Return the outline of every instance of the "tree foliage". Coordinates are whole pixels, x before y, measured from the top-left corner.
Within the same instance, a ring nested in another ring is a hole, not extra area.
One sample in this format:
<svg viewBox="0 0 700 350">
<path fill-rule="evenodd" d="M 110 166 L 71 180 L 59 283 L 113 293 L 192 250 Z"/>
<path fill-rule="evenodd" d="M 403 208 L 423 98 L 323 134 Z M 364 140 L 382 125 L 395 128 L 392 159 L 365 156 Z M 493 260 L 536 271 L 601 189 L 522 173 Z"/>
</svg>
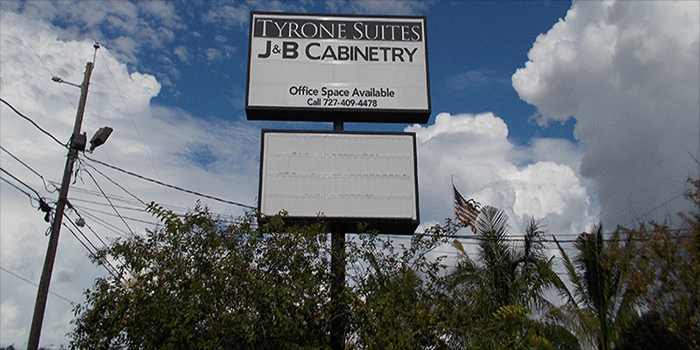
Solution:
<svg viewBox="0 0 700 350">
<path fill-rule="evenodd" d="M 462 346 L 480 349 L 510 349 L 553 348 L 553 342 L 546 337 L 545 329 L 547 325 L 530 318 L 532 307 L 538 312 L 543 312 L 555 307 L 543 296 L 548 289 L 560 290 L 566 287 L 552 269 L 554 257 L 549 255 L 544 243 L 544 231 L 540 223 L 532 219 L 527 226 L 520 245 L 513 244 L 507 221 L 507 216 L 502 210 L 485 205 L 476 221 L 475 237 L 478 242 L 476 259 L 472 259 L 461 243 L 455 239 L 453 243 L 459 253 L 457 266 L 451 276 L 451 282 L 457 295 L 453 298 L 462 310 L 468 311 L 470 319 L 475 320 L 472 324 L 460 324 L 457 333 L 462 340 Z M 577 348 L 577 343 L 571 348 Z"/>
<path fill-rule="evenodd" d="M 532 219 L 527 226 L 520 246 L 512 245 L 507 222 L 507 215 L 501 210 L 486 205 L 477 219 L 475 237 L 478 241 L 478 260 L 472 260 L 459 241 L 452 242 L 460 253 L 457 266 L 453 276 L 455 285 L 470 291 L 476 296 L 485 298 L 477 302 L 485 308 L 486 313 L 491 313 L 505 306 L 516 305 L 544 310 L 552 306 L 544 297 L 545 290 L 565 288 L 563 283 L 553 271 L 553 256 L 548 256 L 548 252 L 544 244 L 544 232 L 540 223 Z"/>
<path fill-rule="evenodd" d="M 448 238 L 458 227 L 449 224 L 445 226 L 436 225 L 423 233 L 411 236 L 409 246 L 397 245 L 394 241 L 372 234 L 359 235 L 356 241 L 348 247 L 349 263 L 353 270 L 349 283 L 353 298 L 350 316 L 352 320 L 353 334 L 351 341 L 352 347 L 371 349 L 405 349 L 446 348 L 445 337 L 445 326 L 450 316 L 449 309 L 445 305 L 448 299 L 445 290 L 446 281 L 445 266 L 441 263 L 444 257 L 431 254 L 434 249 L 446 243 Z"/>
<path fill-rule="evenodd" d="M 664 324 L 668 331 L 680 338 L 689 349 L 700 349 L 700 180 L 688 180 L 690 187 L 685 194 L 685 198 L 694 204 L 696 211 L 678 214 L 683 222 L 679 229 L 671 229 L 669 225 L 652 222 L 634 229 L 624 229 L 635 244 L 629 249 L 619 253 L 631 262 L 632 267 L 627 278 L 645 290 L 642 296 L 644 305 L 659 317 L 658 321 Z"/>
<path fill-rule="evenodd" d="M 91 257 L 95 263 L 116 265 L 117 273 L 96 280 L 93 288 L 86 292 L 86 302 L 76 308 L 71 347 L 83 349 L 137 348 L 143 349 L 328 349 L 332 311 L 330 299 L 330 244 L 327 226 L 322 223 L 308 226 L 286 226 L 279 215 L 258 226 L 256 216 L 246 216 L 232 223 L 215 217 L 206 209 L 198 206 L 184 217 L 152 203 L 148 209 L 162 221 L 162 227 L 115 241 Z M 551 269 L 552 257 L 547 254 L 540 225 L 532 220 L 520 245 L 510 245 L 504 212 L 489 207 L 479 219 L 479 251 L 472 259 L 458 242 L 453 243 L 460 251 L 458 269 L 452 269 L 445 256 L 435 250 L 448 245 L 460 227 L 450 221 L 404 239 L 404 244 L 375 233 L 348 235 L 345 254 L 348 272 L 345 291 L 338 297 L 345 306 L 347 349 L 578 349 L 578 343 L 565 329 L 535 320 L 531 309 L 542 311 L 550 305 L 543 297 L 545 289 L 561 287 Z"/>
<path fill-rule="evenodd" d="M 214 219 L 206 209 L 200 208 L 182 218 L 156 205 L 148 208 L 164 222 L 163 229 L 150 231 L 144 236 L 134 236 L 116 241 L 93 257 L 95 263 L 102 263 L 104 257 L 117 262 L 118 275 L 97 279 L 93 289 L 86 292 L 87 303 L 77 307 L 71 345 L 76 348 L 105 349 L 113 348 L 174 349 L 265 349 L 324 348 L 327 327 L 328 306 L 326 293 L 329 275 L 325 250 L 326 235 L 321 224 L 306 228 L 285 227 L 278 218 L 265 225 L 254 227 L 254 217 L 246 217 L 240 224 L 226 225 Z"/>
<path fill-rule="evenodd" d="M 690 349 L 678 336 L 670 331 L 667 324 L 659 314 L 655 312 L 651 312 L 644 315 L 640 318 L 630 327 L 623 332 L 621 339 L 620 345 L 615 347 L 616 350 L 650 350 L 663 349 L 686 350 Z"/>
<path fill-rule="evenodd" d="M 327 227 L 322 223 L 301 227 L 284 225 L 281 217 L 270 218 L 269 222 L 258 226 L 255 217 L 249 216 L 233 224 L 214 218 L 206 208 L 196 207 L 193 212 L 181 217 L 152 203 L 148 209 L 164 223 L 162 228 L 116 241 L 92 257 L 96 264 L 113 261 L 119 273 L 96 280 L 94 287 L 86 292 L 86 303 L 75 308 L 75 328 L 71 334 L 73 348 L 96 349 L 129 348 L 154 349 L 327 349 L 331 316 L 330 293 L 330 251 Z M 346 243 L 346 260 L 353 271 L 340 298 L 347 306 L 348 346 L 352 348 L 381 349 L 388 348 L 414 349 L 438 346 L 444 342 L 439 324 L 444 324 L 448 313 L 442 312 L 445 268 L 430 252 L 445 243 L 452 227 L 435 226 L 427 234 L 411 236 L 409 247 L 398 246 L 391 240 L 372 233 L 357 235 Z"/>
<path fill-rule="evenodd" d="M 573 290 L 564 292 L 569 303 L 549 315 L 571 328 L 585 343 L 595 346 L 600 350 L 608 350 L 618 343 L 622 333 L 636 318 L 635 304 L 640 291 L 625 277 L 630 267 L 629 261 L 614 253 L 629 247 L 629 239 L 625 239 L 620 231 L 616 231 L 608 238 L 604 237 L 602 224 L 593 226 L 592 232 L 580 234 L 574 243 L 575 253 L 573 261 L 559 243 L 557 242 Z"/>
</svg>

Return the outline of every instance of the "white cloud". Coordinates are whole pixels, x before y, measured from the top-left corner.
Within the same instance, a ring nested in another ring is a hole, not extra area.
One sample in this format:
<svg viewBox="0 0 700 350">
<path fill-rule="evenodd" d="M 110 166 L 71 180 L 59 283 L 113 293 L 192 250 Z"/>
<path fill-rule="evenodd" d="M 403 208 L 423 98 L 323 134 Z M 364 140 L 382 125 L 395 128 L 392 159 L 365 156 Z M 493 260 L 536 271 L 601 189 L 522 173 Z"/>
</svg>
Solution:
<svg viewBox="0 0 700 350">
<path fill-rule="evenodd" d="M 588 229 L 599 213 L 599 203 L 591 189 L 598 189 L 607 217 L 614 217 L 648 198 L 665 199 L 681 190 L 685 176 L 695 174 L 687 152 L 695 153 L 697 145 L 698 89 L 698 3 L 604 2 L 577 3 L 565 18 L 535 42 L 525 67 L 514 74 L 512 83 L 524 100 L 538 107 L 541 125 L 575 116 L 577 144 L 561 139 L 532 139 L 528 145 L 517 146 L 508 141 L 508 126 L 495 114 L 438 114 L 433 125 L 406 128 L 417 133 L 422 227 L 427 222 L 438 222 L 453 214 L 450 176 L 464 196 L 507 210 L 515 233 L 519 233 L 530 216 L 544 220 L 550 233 L 575 233 Z M 151 101 L 168 82 L 125 64 L 135 62 L 143 47 L 175 40 L 183 19 L 172 15 L 173 3 L 123 4 L 114 8 L 102 3 L 3 3 L 0 21 L 0 95 L 60 139 L 67 140 L 74 121 L 79 89 L 50 82 L 51 74 L 79 84 L 87 60 L 93 57 L 92 41 L 71 6 L 76 5 L 90 29 L 101 35 L 97 28 L 123 29 L 99 52 L 90 87 L 83 130 L 90 135 L 101 126 L 108 125 L 116 129 L 107 143 L 90 156 L 164 182 L 248 204 L 255 204 L 258 170 L 259 130 L 249 124 L 199 119 L 184 111 L 155 105 Z M 2 182 L 0 265 L 32 281 L 38 281 L 47 241 L 42 212 L 28 210 L 29 198 Z M 59 178 L 66 151 L 5 107 L 0 105 L 1 144 L 51 180 Z M 52 290 L 79 303 L 82 289 L 90 287 L 95 276 L 106 274 L 87 260 L 84 248 L 64 229 L 61 237 Z M 2 272 L 0 342 L 14 342 L 18 348 L 26 341 L 36 288 Z M 157 200 L 173 208 L 193 207 L 195 197 L 96 166 L 142 200 Z M 73 316 L 69 302 L 50 296 L 41 344 L 68 345 L 65 336 Z M 245 28 L 250 4 L 216 4 L 208 18 L 218 25 Z M 112 209 L 86 204 L 84 200 L 103 201 L 84 168 L 71 188 L 71 198 L 87 213 Z M 423 2 L 357 2 L 358 11 L 413 14 L 424 10 Z M 2 153 L 2 167 L 24 179 L 47 198 L 54 198 L 35 175 Z M 114 238 L 126 228 L 117 218 L 110 218 L 116 233 L 88 217 L 88 224 L 104 235 Z M 110 195 L 133 199 L 87 167 Z M 215 212 L 238 214 L 242 209 L 204 199 Z M 194 54 L 181 46 L 170 53 L 181 60 L 193 63 Z M 461 75 L 463 83 L 479 82 L 484 77 L 470 71 Z M 231 55 L 237 48 L 225 45 L 206 57 Z M 289 6 L 283 1 L 258 4 L 266 9 Z M 58 18 L 68 24 L 62 29 L 49 23 Z M 129 222 L 137 232 L 150 225 Z M 10 11 L 15 5 L 23 9 L 21 16 Z M 168 23 L 161 31 L 155 23 Z M 195 51 L 200 60 L 207 52 Z"/>
<path fill-rule="evenodd" d="M 52 30 L 57 34 L 59 39 L 64 41 L 88 39 L 99 42 L 104 46 L 113 50 L 113 54 L 123 62 L 138 63 L 138 56 L 144 52 L 157 52 L 184 32 L 186 27 L 175 8 L 175 3 L 158 1 L 140 2 L 117 1 L 105 2 L 63 1 L 56 2 L 42 1 L 31 1 L 19 4 L 14 2 L 3 2 L 3 11 L 14 7 L 22 13 L 22 17 L 31 18 L 38 23 L 61 23 L 61 27 L 53 27 Z"/>
<path fill-rule="evenodd" d="M 181 17 L 177 14 L 173 3 L 165 1 L 148 1 L 137 3 L 142 12 L 157 18 L 166 28 L 181 27 Z"/>
<path fill-rule="evenodd" d="M 106 125 L 115 128 L 109 140 L 89 156 L 162 182 L 254 206 L 257 186 L 259 143 L 259 129 L 248 124 L 197 119 L 183 111 L 153 105 L 150 100 L 159 94 L 161 86 L 154 76 L 127 69 L 125 55 L 103 47 L 98 53 L 90 85 L 82 130 L 90 136 L 100 127 Z M 1 97 L 60 140 L 67 140 L 73 125 L 80 89 L 52 82 L 50 76 L 55 75 L 77 84 L 82 81 L 85 63 L 93 58 L 92 39 L 62 40 L 64 31 L 35 16 L 7 12 L 4 2 L 0 19 L 0 93 Z M 0 266 L 38 284 L 48 240 L 44 234 L 48 226 L 43 220 L 44 213 L 31 209 L 28 197 L 2 181 L 0 201 Z M 0 139 L 2 146 L 49 180 L 60 180 L 67 151 L 3 104 L 0 108 Z M 139 208 L 144 207 L 93 169 L 83 164 L 72 185 L 68 197 L 90 225 L 107 242 L 128 230 L 116 216 L 94 184 L 89 172 L 118 205 Z M 78 303 L 83 301 L 82 291 L 91 287 L 95 277 L 107 274 L 105 270 L 92 264 L 87 257 L 87 252 L 67 228 L 62 228 L 51 287 L 51 291 Z M 2 271 L 1 300 L 0 346 L 14 344 L 18 348 L 25 348 L 37 287 Z M 144 201 L 155 200 L 180 212 L 193 207 L 197 197 L 150 183 L 86 161 Z M 66 334 L 71 328 L 70 321 L 74 318 L 71 303 L 50 294 L 48 301 L 40 345 L 68 346 Z M 58 194 L 47 192 L 40 178 L 2 151 L 0 158 L 4 169 L 21 179 L 52 203 Z M 201 200 L 216 213 L 235 215 L 243 212 L 242 208 L 207 199 Z M 120 213 L 125 217 L 154 222 L 154 218 L 143 212 L 121 209 Z M 130 228 L 138 233 L 153 225 L 127 219 Z M 85 227 L 83 231 L 97 246 L 100 241 Z M 205 164 L 192 154 L 208 151 Z M 77 217 L 71 209 L 66 214 L 74 221 Z M 45 4 L 29 2 L 35 7 Z M 77 230 L 64 220 L 77 235 Z"/>
<path fill-rule="evenodd" d="M 700 36 L 700 2 L 615 1 L 595 2 L 574 2 L 564 19 L 555 24 L 549 32 L 538 37 L 528 55 L 529 61 L 512 76 L 512 83 L 522 99 L 538 108 L 537 120 L 542 126 L 551 121 L 564 121 L 573 116 L 576 120 L 575 137 L 586 145 L 586 155 L 581 162 L 581 174 L 596 181 L 606 225 L 627 224 L 638 216 L 650 212 L 670 198 L 677 199 L 662 206 L 654 215 L 640 218 L 646 220 L 653 218 L 660 220 L 668 213 L 674 215 L 676 211 L 687 209 L 686 203 L 677 196 L 683 191 L 686 177 L 698 175 L 697 165 L 693 160 L 698 151 L 698 123 L 700 91 L 700 61 L 698 41 Z"/>
<path fill-rule="evenodd" d="M 216 61 L 221 60 L 223 56 L 221 52 L 217 49 L 213 48 L 209 48 L 205 50 L 205 53 L 207 61 Z"/>
<path fill-rule="evenodd" d="M 450 178 L 454 177 L 455 185 L 466 198 L 473 198 L 485 205 L 489 205 L 504 209 L 509 214 L 514 233 L 522 233 L 526 223 L 533 215 L 536 220 L 543 219 L 551 233 L 568 233 L 584 231 L 595 220 L 596 208 L 575 170 L 581 157 L 581 150 L 566 140 L 538 139 L 533 141 L 533 145 L 523 149 L 516 147 L 508 141 L 508 130 L 504 121 L 491 113 L 453 115 L 442 113 L 436 117 L 435 124 L 425 127 L 416 124 L 405 130 L 416 132 L 418 147 L 419 177 L 421 193 L 421 221 L 440 221 L 446 216 L 452 216 L 452 196 Z"/>
<path fill-rule="evenodd" d="M 353 14 L 358 13 L 389 15 L 416 15 L 426 10 L 433 3 L 430 1 L 398 1 L 394 0 L 380 1 L 349 1 L 326 1 L 326 7 L 329 12 L 340 12 Z"/>
<path fill-rule="evenodd" d="M 174 53 L 179 59 L 185 63 L 189 64 L 190 60 L 192 56 L 186 47 L 182 45 L 179 45 L 181 46 L 177 46 L 174 50 Z"/>
<path fill-rule="evenodd" d="M 456 74 L 449 78 L 450 84 L 453 90 L 463 90 L 474 91 L 493 80 L 486 72 L 472 70 L 467 72 L 460 72 Z"/>
<path fill-rule="evenodd" d="M 237 27 L 240 29 L 244 29 L 248 24 L 250 16 L 250 9 L 248 5 L 243 3 L 239 3 L 234 5 L 226 4 L 214 4 L 214 7 L 202 17 L 204 21 L 225 28 Z"/>
</svg>

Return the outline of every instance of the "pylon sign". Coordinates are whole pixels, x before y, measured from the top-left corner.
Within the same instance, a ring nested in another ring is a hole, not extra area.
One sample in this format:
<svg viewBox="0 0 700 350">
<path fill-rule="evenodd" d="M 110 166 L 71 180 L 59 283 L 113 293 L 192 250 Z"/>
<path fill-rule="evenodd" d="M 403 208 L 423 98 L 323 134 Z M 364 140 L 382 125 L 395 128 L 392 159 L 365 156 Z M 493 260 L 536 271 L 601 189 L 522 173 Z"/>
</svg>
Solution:
<svg viewBox="0 0 700 350">
<path fill-rule="evenodd" d="M 249 120 L 332 121 L 339 118 L 347 122 L 426 123 L 431 113 L 429 89 L 426 25 L 425 17 L 406 17 L 318 15 L 251 12 L 250 36 L 246 101 L 246 112 Z"/>
<path fill-rule="evenodd" d="M 369 229 L 377 229 L 381 232 L 395 234 L 412 234 L 419 223 L 418 192 L 415 133 L 367 133 L 363 132 L 285 131 L 263 130 L 262 139 L 259 196 L 259 208 L 262 215 L 274 215 L 284 210 L 288 213 L 288 219 L 297 222 L 304 222 L 321 220 L 338 223 L 346 223 L 346 232 L 356 232 L 358 223 L 369 224 Z"/>
</svg>

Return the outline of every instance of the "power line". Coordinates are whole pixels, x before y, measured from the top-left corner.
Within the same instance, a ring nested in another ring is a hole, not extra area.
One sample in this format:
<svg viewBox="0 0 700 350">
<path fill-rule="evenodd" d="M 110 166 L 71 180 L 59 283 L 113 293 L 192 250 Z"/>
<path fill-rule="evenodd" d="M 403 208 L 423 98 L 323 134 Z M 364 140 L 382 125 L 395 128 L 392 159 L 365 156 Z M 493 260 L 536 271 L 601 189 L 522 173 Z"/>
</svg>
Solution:
<svg viewBox="0 0 700 350">
<path fill-rule="evenodd" d="M 51 75 L 51 76 L 55 76 L 54 75 L 50 69 L 40 56 L 36 51 L 29 40 L 25 37 L 21 29 L 17 25 L 9 14 L 9 10 L 8 13 L 8 17 L 20 34 L 24 40 L 28 45 L 32 51 L 38 58 Z"/>
<path fill-rule="evenodd" d="M 435 236 L 444 237 L 450 239 L 462 239 L 473 242 L 466 242 L 469 244 L 478 244 L 478 242 L 489 241 L 500 241 L 514 243 L 525 243 L 525 238 L 512 237 L 500 238 L 492 238 L 482 237 L 475 235 L 442 235 L 426 233 L 416 233 L 416 235 L 421 235 L 427 237 L 437 237 Z M 602 242 L 625 242 L 629 241 L 634 242 L 648 242 L 653 239 L 647 238 L 630 238 L 624 237 L 619 239 L 603 238 Z M 577 242 L 578 238 L 572 239 L 556 239 L 554 234 L 552 234 L 553 239 L 544 238 L 537 240 L 537 242 L 546 243 L 573 243 Z M 681 234 L 671 238 L 678 239 L 691 237 L 691 234 Z M 669 229 L 669 232 L 680 232 L 685 231 L 682 229 Z M 610 233 L 606 233 L 603 236 L 612 234 Z"/>
<path fill-rule="evenodd" d="M 127 204 L 136 205 L 140 205 L 140 203 L 130 198 L 122 196 L 112 194 L 107 196 L 114 201 L 121 202 Z M 73 192 L 78 192 L 86 194 L 92 196 L 102 197 L 102 194 L 98 191 L 83 188 L 77 187 L 72 188 Z"/>
<path fill-rule="evenodd" d="M 94 235 L 103 245 L 104 247 L 109 248 L 108 244 L 103 240 L 91 226 L 87 224 L 84 219 L 81 215 L 75 208 L 71 207 L 75 213 L 83 222 L 83 223 Z M 109 264 L 117 274 L 119 270 L 108 260 L 106 256 L 101 259 L 106 263 Z M 114 258 L 121 263 L 121 266 L 133 275 L 136 275 L 117 257 Z M 82 232 L 75 222 L 74 224 L 72 220 L 71 223 L 75 226 L 78 231 Z M 116 279 L 118 277 L 113 274 Z M 126 279 L 123 280 L 127 283 Z M 83 234 L 84 238 L 86 236 Z M 70 221 L 70 218 L 67 219 Z"/>
<path fill-rule="evenodd" d="M 110 178 L 102 172 L 93 166 L 89 164 L 80 162 L 82 163 L 81 164 L 88 166 L 96 171 L 108 180 L 128 194 L 138 201 L 143 205 L 148 205 L 145 202 L 135 195 L 127 190 L 122 186 Z"/>
<path fill-rule="evenodd" d="M 44 188 L 49 192 L 56 192 L 59 188 L 52 183 L 54 190 L 49 190 L 47 187 L 47 182 L 44 177 L 17 157 L 10 152 L 6 149 L 0 145 L 0 149 L 5 152 L 17 161 L 23 165 L 31 171 L 40 178 L 44 184 Z"/>
<path fill-rule="evenodd" d="M 107 200 L 114 211 L 128 229 L 131 233 L 132 235 L 136 235 L 135 234 L 128 224 L 118 211 L 106 194 L 102 189 L 93 176 L 87 169 L 83 168 L 84 170 L 90 177 L 103 195 L 106 200 Z"/>
<path fill-rule="evenodd" d="M 119 217 L 124 220 L 128 220 L 141 223 L 147 224 L 154 225 L 154 226 L 158 224 L 158 222 L 153 222 L 141 219 L 139 219 L 131 217 L 123 216 L 119 214 L 110 213 L 105 211 L 103 211 L 96 209 L 77 206 L 83 210 L 90 210 L 97 213 L 114 216 L 115 217 Z"/>
<path fill-rule="evenodd" d="M 80 198 L 71 198 L 72 203 L 73 202 L 81 202 L 89 204 L 93 204 L 101 206 L 109 206 L 109 204 Z M 143 207 L 133 207 L 121 205 L 115 205 L 117 208 L 126 210 L 143 212 L 147 212 L 145 208 Z"/>
<path fill-rule="evenodd" d="M 681 193 L 674 196 L 662 203 L 657 206 L 646 212 L 640 216 L 637 216 L 637 218 L 641 218 L 646 216 L 660 208 L 666 205 L 672 201 L 684 195 L 684 192 L 681 192 Z M 622 226 L 626 226 L 633 223 L 635 221 L 634 219 Z"/>
<path fill-rule="evenodd" d="M 87 226 L 90 230 L 105 247 L 108 246 L 106 242 L 88 225 L 87 224 L 82 216 L 70 202 L 69 204 L 69 208 L 73 210 L 74 212 L 78 217 L 78 218 L 82 220 L 84 225 Z M 71 223 L 73 223 L 72 220 Z"/>
<path fill-rule="evenodd" d="M 42 128 L 30 118 L 24 115 L 16 109 L 10 104 L 6 101 L 0 97 L 0 101 L 4 103 L 5 104 L 17 114 L 28 121 L 32 124 L 38 129 L 51 138 L 57 143 L 63 147 L 67 149 L 67 145 L 58 140 L 58 139 L 48 132 Z"/>
<path fill-rule="evenodd" d="M 83 215 L 90 218 L 105 228 L 120 236 L 124 238 L 128 238 L 129 233 L 118 227 L 102 219 L 97 216 L 87 212 L 83 212 Z"/>
<path fill-rule="evenodd" d="M 30 186 L 25 183 L 10 173 L 5 170 L 1 167 L 0 166 L 0 171 L 8 175 L 16 181 L 20 183 L 29 189 L 36 194 L 37 198 L 39 198 L 39 200 L 42 200 L 42 196 L 34 189 Z"/>
<path fill-rule="evenodd" d="M 105 66 L 114 84 L 115 89 L 117 92 L 132 123 L 142 145 L 144 145 L 144 150 L 156 174 L 159 179 L 161 178 L 149 152 L 138 129 L 131 113 L 125 100 L 113 75 L 107 63 L 107 60 L 102 56 L 105 63 Z M 172 203 L 172 199 L 170 198 L 169 193 L 165 191 L 166 195 Z"/>
<path fill-rule="evenodd" d="M 91 158 L 86 156 L 84 157 L 89 160 L 102 165 L 124 173 L 141 179 L 147 181 L 163 186 L 167 187 L 187 193 L 195 195 L 214 200 L 225 203 L 238 206 L 249 209 L 254 210 L 258 208 L 252 206 L 216 197 L 191 190 L 186 189 L 176 186 L 172 185 L 140 175 L 130 171 L 122 169 L 113 165 L 108 164 Z"/>
<path fill-rule="evenodd" d="M 2 177 L 0 177 L 0 179 L 10 185 L 16 189 L 29 197 L 31 203 L 31 200 L 37 200 L 38 202 L 38 199 L 33 198 L 30 193 L 27 192 L 23 190 L 16 185 L 10 182 L 6 179 Z M 33 207 L 33 204 L 32 205 Z"/>
<path fill-rule="evenodd" d="M 51 222 L 51 215 L 53 208 L 45 201 L 43 197 L 39 196 L 36 199 L 31 196 L 31 194 L 21 189 L 17 186 L 8 181 L 7 179 L 0 177 L 0 179 L 26 195 L 30 198 L 30 206 L 39 210 L 45 213 L 44 220 L 47 222 Z M 38 202 L 38 206 L 34 207 L 32 200 L 36 200 Z M 14 178 L 18 181 L 15 177 L 8 173 L 8 174 Z"/>
<path fill-rule="evenodd" d="M 18 31 L 22 37 L 22 38 L 27 44 L 33 52 L 35 55 L 44 66 L 46 68 L 52 78 L 54 76 L 53 72 L 51 70 L 34 48 L 30 41 L 25 37 L 21 29 L 17 25 L 9 14 L 9 11 L 8 13 L 8 17 Z M 61 90 L 68 101 L 69 103 L 75 107 L 73 101 L 71 101 L 66 92 L 61 87 Z"/>
<path fill-rule="evenodd" d="M 36 287 L 38 287 L 39 286 L 35 283 L 11 271 L 1 266 L 0 265 L 0 270 L 4 271 L 17 278 Z M 73 306 L 77 304 L 77 303 L 63 296 L 51 291 L 49 291 L 49 293 L 64 300 L 68 302 Z"/>
<path fill-rule="evenodd" d="M 90 249 L 75 233 L 71 228 L 64 223 L 63 222 L 63 226 L 70 231 L 70 232 L 83 247 L 87 250 L 90 255 L 96 256 L 97 249 L 87 237 L 79 230 L 85 239 L 92 245 L 95 250 L 94 254 Z M 114 272 L 108 268 L 106 264 L 101 265 L 104 267 L 106 271 L 116 279 L 119 279 L 119 276 L 117 275 L 116 268 Z M 110 268 L 114 268 L 113 266 Z"/>
<path fill-rule="evenodd" d="M 99 250 L 68 216 L 66 218 L 76 229 L 87 242 L 92 246 L 95 251 L 94 253 L 90 249 L 75 233 L 71 228 L 64 223 L 63 225 L 68 229 L 71 233 L 86 249 L 92 256 L 97 256 L 97 253 Z M 120 279 L 118 275 L 118 270 L 105 258 L 100 258 L 107 264 L 101 264 L 105 269 L 111 275 L 116 279 Z M 109 265 L 109 268 L 106 266 Z"/>
<path fill-rule="evenodd" d="M 85 21 L 78 10 L 73 2 L 69 3 L 76 14 L 85 24 L 85 26 L 90 34 L 94 42 L 98 42 L 98 41 L 95 36 L 91 29 L 89 27 L 87 21 Z"/>
</svg>

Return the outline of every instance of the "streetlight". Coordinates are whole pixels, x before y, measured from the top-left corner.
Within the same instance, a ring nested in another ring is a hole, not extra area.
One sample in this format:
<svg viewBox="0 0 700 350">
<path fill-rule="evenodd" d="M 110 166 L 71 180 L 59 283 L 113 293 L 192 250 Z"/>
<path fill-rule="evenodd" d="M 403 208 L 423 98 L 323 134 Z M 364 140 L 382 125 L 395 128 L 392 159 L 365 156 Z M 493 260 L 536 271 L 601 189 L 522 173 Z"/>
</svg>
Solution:
<svg viewBox="0 0 700 350">
<path fill-rule="evenodd" d="M 111 127 L 106 126 L 99 129 L 98 130 L 91 139 L 90 142 L 90 148 L 88 152 L 92 153 L 96 147 L 97 147 L 105 143 L 108 138 L 111 134 L 113 130 Z"/>
</svg>

